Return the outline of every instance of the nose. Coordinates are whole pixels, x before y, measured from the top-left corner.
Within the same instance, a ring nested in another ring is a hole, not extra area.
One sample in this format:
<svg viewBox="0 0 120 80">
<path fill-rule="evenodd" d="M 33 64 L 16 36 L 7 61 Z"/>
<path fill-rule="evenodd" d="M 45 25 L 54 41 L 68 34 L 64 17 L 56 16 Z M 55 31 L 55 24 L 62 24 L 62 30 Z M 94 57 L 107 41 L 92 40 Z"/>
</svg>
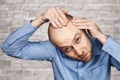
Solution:
<svg viewBox="0 0 120 80">
<path fill-rule="evenodd" d="M 75 53 L 76 54 L 80 56 L 84 55 L 83 54 L 83 52 L 80 46 L 73 46 Z"/>
</svg>

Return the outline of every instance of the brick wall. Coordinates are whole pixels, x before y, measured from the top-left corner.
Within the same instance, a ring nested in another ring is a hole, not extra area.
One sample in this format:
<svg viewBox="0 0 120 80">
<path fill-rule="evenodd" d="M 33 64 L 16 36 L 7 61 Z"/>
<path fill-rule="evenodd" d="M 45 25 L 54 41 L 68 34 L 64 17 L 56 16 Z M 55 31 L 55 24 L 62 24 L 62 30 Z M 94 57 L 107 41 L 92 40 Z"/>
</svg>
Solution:
<svg viewBox="0 0 120 80">
<path fill-rule="evenodd" d="M 120 0 L 0 0 L 0 44 L 4 41 L 10 32 L 11 32 L 28 21 L 35 18 L 35 17 L 39 15 L 43 12 L 47 10 L 49 8 L 53 6 L 59 6 L 60 8 L 67 9 L 71 12 L 69 13 L 77 17 L 85 17 L 90 18 L 96 21 L 97 23 L 103 31 L 104 33 L 112 35 L 116 40 L 120 42 Z M 52 65 L 48 62 L 30 61 L 22 60 L 10 57 L 6 55 L 0 50 L 0 80 L 53 80 L 53 75 L 51 66 Z M 47 24 L 46 24 L 36 31 L 34 35 L 29 40 L 36 41 L 48 39 L 47 34 Z M 116 69 L 112 68 L 111 80 L 120 80 L 120 71 L 119 73 Z"/>
</svg>

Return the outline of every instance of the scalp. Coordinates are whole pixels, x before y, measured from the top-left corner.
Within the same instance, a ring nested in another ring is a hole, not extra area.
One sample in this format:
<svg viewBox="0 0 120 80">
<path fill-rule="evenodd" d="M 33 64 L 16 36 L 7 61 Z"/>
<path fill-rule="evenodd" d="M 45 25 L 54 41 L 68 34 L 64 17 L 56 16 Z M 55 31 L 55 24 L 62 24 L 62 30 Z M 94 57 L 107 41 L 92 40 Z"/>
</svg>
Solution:
<svg viewBox="0 0 120 80">
<path fill-rule="evenodd" d="M 65 34 L 63 33 L 67 30 L 67 26 L 68 24 L 62 28 L 56 28 L 58 29 L 54 28 L 54 27 L 50 22 L 48 29 L 48 36 L 50 41 L 54 44 L 55 44 L 59 36 L 59 40 L 60 38 L 59 34 L 60 36 L 60 34 L 63 35 Z M 74 17 L 68 14 L 66 14 L 66 16 L 69 22 L 70 21 L 73 19 L 73 18 Z M 62 38 L 63 38 L 63 37 L 62 36 Z"/>
</svg>

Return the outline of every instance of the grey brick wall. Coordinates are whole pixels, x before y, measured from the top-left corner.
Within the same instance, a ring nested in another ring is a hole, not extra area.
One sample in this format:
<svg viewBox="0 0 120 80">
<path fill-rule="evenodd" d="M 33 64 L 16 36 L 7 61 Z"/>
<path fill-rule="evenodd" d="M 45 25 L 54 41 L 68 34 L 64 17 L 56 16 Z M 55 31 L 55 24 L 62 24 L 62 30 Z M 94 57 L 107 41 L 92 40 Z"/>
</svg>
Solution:
<svg viewBox="0 0 120 80">
<path fill-rule="evenodd" d="M 105 33 L 114 36 L 115 39 L 119 42 L 120 42 L 120 0 L 0 0 L 0 44 L 4 41 L 10 32 L 11 32 L 28 21 L 35 18 L 36 17 L 49 8 L 53 6 L 59 6 L 60 8 L 67 9 L 71 12 L 69 13 L 77 17 L 85 17 L 90 18 L 96 21 L 97 23 L 103 31 Z M 6 55 L 0 50 L 0 80 L 53 80 L 53 74 L 51 66 L 52 65 L 48 62 L 30 61 L 22 60 L 10 57 Z M 47 32 L 47 24 L 46 24 L 36 31 L 34 35 L 29 40 L 36 41 L 48 39 Z M 112 68 L 111 80 L 120 80 L 120 71 L 119 73 L 116 69 Z"/>
</svg>

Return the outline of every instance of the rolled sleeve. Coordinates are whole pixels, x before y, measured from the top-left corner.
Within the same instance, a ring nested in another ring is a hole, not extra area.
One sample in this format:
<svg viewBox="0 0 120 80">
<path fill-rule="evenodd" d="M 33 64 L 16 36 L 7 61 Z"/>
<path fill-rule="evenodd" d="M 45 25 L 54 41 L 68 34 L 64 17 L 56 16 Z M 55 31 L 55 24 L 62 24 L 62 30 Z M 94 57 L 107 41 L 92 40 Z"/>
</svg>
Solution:
<svg viewBox="0 0 120 80">
<path fill-rule="evenodd" d="M 102 50 L 103 50 L 109 54 L 118 61 L 120 62 L 120 44 L 114 40 L 111 36 L 109 36 L 105 44 L 103 45 Z"/>
<path fill-rule="evenodd" d="M 27 22 L 26 24 L 18 29 L 12 33 L 9 35 L 11 35 L 10 38 L 8 36 L 9 40 L 8 42 L 9 44 L 12 43 L 17 39 L 18 39 L 23 36 L 26 35 L 26 37 L 30 38 L 29 37 L 39 28 L 34 27 L 29 23 L 31 22 Z M 7 40 L 8 40 L 8 39 L 7 38 Z"/>
</svg>

